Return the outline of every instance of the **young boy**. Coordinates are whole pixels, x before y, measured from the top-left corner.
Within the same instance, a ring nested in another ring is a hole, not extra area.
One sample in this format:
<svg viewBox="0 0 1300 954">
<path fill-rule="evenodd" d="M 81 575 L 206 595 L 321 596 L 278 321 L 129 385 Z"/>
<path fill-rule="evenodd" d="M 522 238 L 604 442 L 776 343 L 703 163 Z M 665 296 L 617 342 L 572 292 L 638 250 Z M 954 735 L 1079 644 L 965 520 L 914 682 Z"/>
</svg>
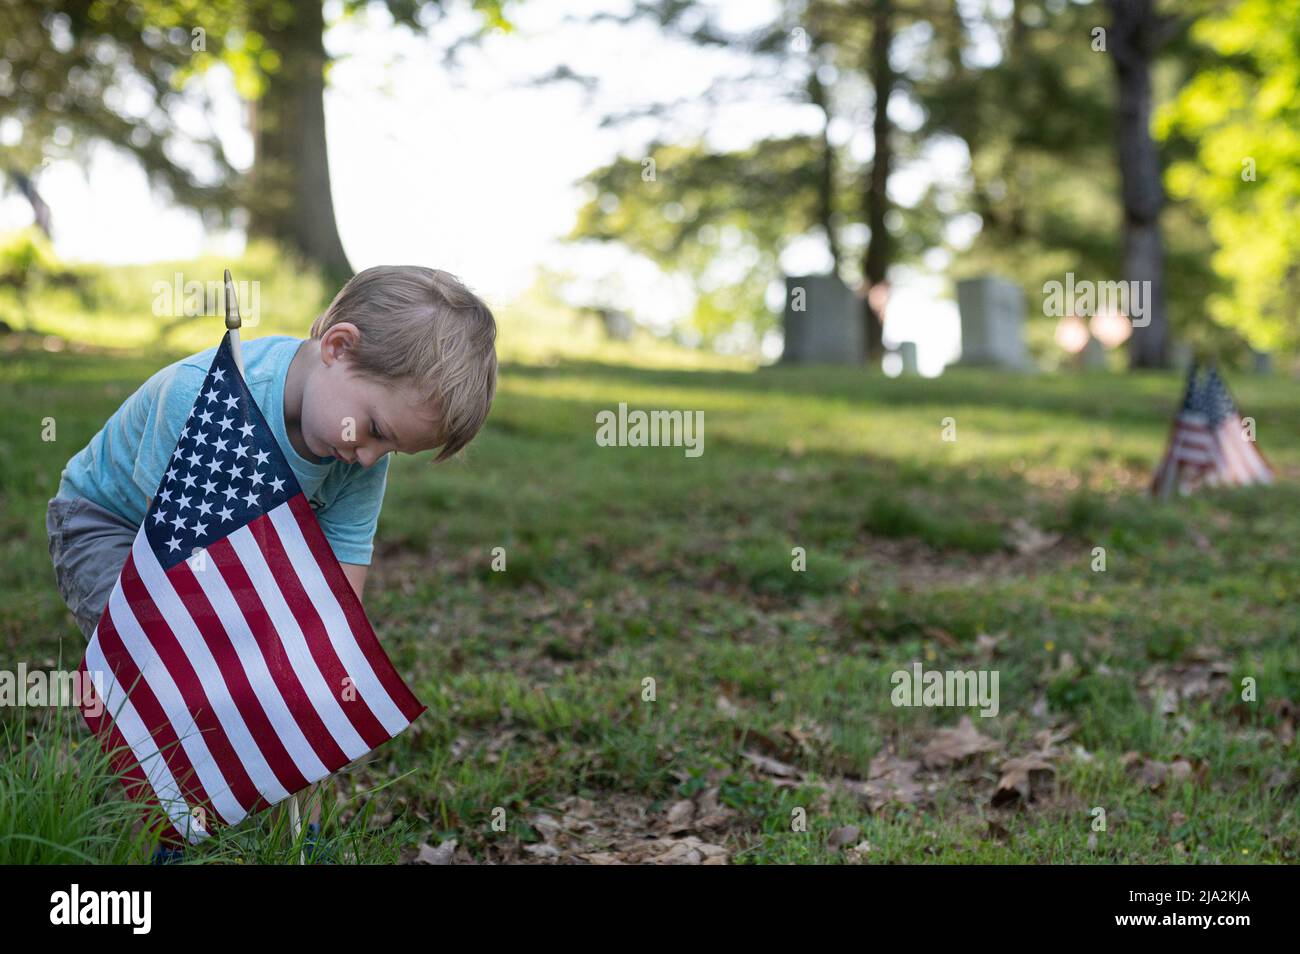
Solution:
<svg viewBox="0 0 1300 954">
<path fill-rule="evenodd" d="M 385 487 L 390 451 L 412 454 L 441 447 L 435 461 L 449 459 L 474 438 L 487 416 L 496 388 L 495 320 L 489 308 L 449 273 L 428 267 L 371 267 L 352 278 L 312 326 L 309 337 L 271 336 L 242 342 L 244 376 L 356 594 L 361 598 Z M 49 501 L 46 526 L 58 589 L 89 643 L 216 352 L 216 346 L 162 368 L 136 390 L 64 469 L 56 496 Z M 316 824 L 320 805 L 313 799 L 311 823 Z"/>
</svg>

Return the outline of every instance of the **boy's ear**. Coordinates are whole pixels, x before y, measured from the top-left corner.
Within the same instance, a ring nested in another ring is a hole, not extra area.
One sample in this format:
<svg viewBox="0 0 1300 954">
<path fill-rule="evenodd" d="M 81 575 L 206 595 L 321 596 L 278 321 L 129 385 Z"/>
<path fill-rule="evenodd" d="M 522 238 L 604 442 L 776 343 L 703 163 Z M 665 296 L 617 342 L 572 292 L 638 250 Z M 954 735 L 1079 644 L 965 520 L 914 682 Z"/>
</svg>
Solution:
<svg viewBox="0 0 1300 954">
<path fill-rule="evenodd" d="M 356 346 L 361 337 L 360 330 L 353 324 L 349 322 L 338 322 L 330 327 L 321 337 L 321 354 L 324 362 L 327 366 L 340 359 L 347 359 L 348 352 Z"/>
</svg>

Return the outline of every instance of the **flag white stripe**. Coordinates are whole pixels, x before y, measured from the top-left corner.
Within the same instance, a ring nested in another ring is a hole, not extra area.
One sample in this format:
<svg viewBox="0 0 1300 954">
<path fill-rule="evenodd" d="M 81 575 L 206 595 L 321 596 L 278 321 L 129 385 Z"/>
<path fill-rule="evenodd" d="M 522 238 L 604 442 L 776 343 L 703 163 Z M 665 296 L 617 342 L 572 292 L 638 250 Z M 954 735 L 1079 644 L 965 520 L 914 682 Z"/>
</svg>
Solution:
<svg viewBox="0 0 1300 954">
<path fill-rule="evenodd" d="M 1247 484 L 1252 482 L 1250 470 L 1248 466 L 1242 458 L 1232 436 L 1220 431 L 1219 440 L 1225 462 L 1225 468 L 1232 484 Z"/>
<path fill-rule="evenodd" d="M 208 833 L 191 812 L 154 739 L 127 697 L 127 691 L 121 687 L 103 655 L 97 629 L 87 651 L 85 660 L 87 671 L 102 673 L 104 717 L 113 721 L 146 776 L 160 803 L 178 830 L 193 844 L 207 837 Z"/>
<path fill-rule="evenodd" d="M 1272 483 L 1273 476 L 1269 467 L 1253 443 L 1243 440 L 1243 453 L 1249 461 L 1256 475 L 1258 482 L 1267 484 Z"/>
<path fill-rule="evenodd" d="M 1246 482 L 1254 482 L 1271 483 L 1271 473 L 1253 443 L 1245 438 L 1244 424 L 1238 415 L 1225 423 L 1221 429 L 1224 441 L 1231 443 L 1242 468 Z"/>
<path fill-rule="evenodd" d="M 1223 442 L 1234 461 L 1239 477 L 1239 483 L 1246 484 L 1253 484 L 1259 482 L 1260 475 L 1252 458 L 1250 445 L 1243 439 L 1241 430 L 1234 430 L 1230 423 L 1225 422 L 1224 426 L 1221 430 Z"/>
<path fill-rule="evenodd" d="M 279 636 L 291 665 L 307 696 L 336 743 L 350 760 L 356 759 L 370 750 L 346 716 L 320 671 L 307 645 L 305 636 L 279 588 L 251 531 L 246 524 L 227 537 L 240 559 Z"/>
<path fill-rule="evenodd" d="M 312 604 L 320 615 L 327 634 L 343 666 L 351 678 L 360 696 L 391 737 L 399 733 L 410 723 L 388 694 L 359 646 L 336 596 L 326 580 L 303 535 L 295 517 L 286 502 L 276 507 L 269 514 L 291 563 Z"/>
<path fill-rule="evenodd" d="M 227 823 L 236 825 L 247 813 L 235 797 L 209 749 L 170 672 L 141 628 L 123 592 L 120 575 L 107 605 L 112 622 L 125 648 L 167 717 L 194 769 L 196 776 L 213 805 Z"/>
<path fill-rule="evenodd" d="M 213 572 L 195 572 L 195 577 L 228 634 L 254 692 L 272 726 L 298 770 L 308 781 L 315 781 L 329 774 L 289 709 L 268 667 L 255 636 L 220 571 L 213 568 Z"/>
<path fill-rule="evenodd" d="M 198 677 L 202 690 L 234 751 L 257 791 L 272 805 L 290 795 L 280 783 L 251 734 L 231 695 L 218 665 L 190 613 L 156 558 L 144 532 L 137 535 L 133 549 L 136 567 L 141 579 Z M 206 569 L 194 575 L 203 576 Z"/>
</svg>

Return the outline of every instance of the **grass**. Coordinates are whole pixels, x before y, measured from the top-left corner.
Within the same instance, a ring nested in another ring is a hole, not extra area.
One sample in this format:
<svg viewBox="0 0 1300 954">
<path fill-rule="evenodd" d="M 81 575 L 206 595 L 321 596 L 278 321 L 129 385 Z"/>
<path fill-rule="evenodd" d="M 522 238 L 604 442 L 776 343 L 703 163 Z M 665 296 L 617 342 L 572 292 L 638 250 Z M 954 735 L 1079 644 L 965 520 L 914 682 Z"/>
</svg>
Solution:
<svg viewBox="0 0 1300 954">
<path fill-rule="evenodd" d="M 420 458 L 394 460 L 365 602 L 381 640 L 428 710 L 406 733 L 333 779 L 326 828 L 344 861 L 411 860 L 419 847 L 455 839 L 458 861 L 648 860 L 678 851 L 693 861 L 721 850 L 730 862 L 1291 863 L 1300 862 L 1299 771 L 1293 734 L 1300 689 L 1300 400 L 1292 380 L 1234 379 L 1239 404 L 1257 420 L 1259 444 L 1285 478 L 1276 487 L 1216 491 L 1158 504 L 1145 493 L 1182 385 L 1173 374 L 1022 376 L 960 370 L 934 380 L 884 378 L 851 370 L 640 367 L 531 351 L 504 366 L 495 411 L 465 460 L 433 468 Z M 139 383 L 169 358 L 20 348 L 5 354 L 0 402 L 0 635 L 5 657 L 37 668 L 79 655 L 83 644 L 52 583 L 42 519 L 64 463 Z M 95 772 L 84 728 L 38 712 L 7 709 L 0 842 L 13 860 L 122 859 L 139 850 L 120 831 L 121 796 Z M 597 410 L 628 407 L 704 410 L 705 454 L 692 460 L 678 448 L 599 448 L 594 439 Z M 1000 714 L 892 705 L 890 674 L 920 661 L 928 669 L 994 669 L 1000 674 Z M 193 861 L 281 862 L 295 857 L 289 839 L 262 815 L 195 853 Z M 931 753 L 965 714 L 996 749 L 944 762 Z M 1007 804 L 992 804 L 1009 760 L 1037 753 L 1050 768 Z M 79 807 L 57 819 L 32 807 L 50 798 Z M 57 441 L 41 440 L 44 418 L 56 420 Z M 504 547 L 506 570 L 492 570 L 494 547 Z M 1256 701 L 1242 701 L 1243 679 L 1257 685 Z M 954 418 L 956 441 L 943 440 L 943 419 Z"/>
</svg>

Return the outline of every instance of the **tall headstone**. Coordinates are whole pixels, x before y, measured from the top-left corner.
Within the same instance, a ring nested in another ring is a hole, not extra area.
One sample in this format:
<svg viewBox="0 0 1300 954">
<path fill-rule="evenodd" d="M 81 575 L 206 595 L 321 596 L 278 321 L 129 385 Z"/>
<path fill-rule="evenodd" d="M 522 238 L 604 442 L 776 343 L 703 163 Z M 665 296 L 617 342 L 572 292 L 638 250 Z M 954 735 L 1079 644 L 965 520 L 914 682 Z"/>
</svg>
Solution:
<svg viewBox="0 0 1300 954">
<path fill-rule="evenodd" d="M 904 341 L 899 343 L 897 351 L 901 360 L 900 371 L 901 375 L 918 375 L 917 343 L 913 341 Z"/>
<path fill-rule="evenodd" d="M 629 314 L 618 309 L 602 308 L 599 312 L 607 338 L 616 341 L 629 341 L 633 338 L 635 327 Z"/>
<path fill-rule="evenodd" d="M 957 292 L 962 335 L 960 364 L 1025 369 L 1030 367 L 1024 336 L 1026 309 L 1025 296 L 1019 285 L 993 275 L 958 281 Z"/>
<path fill-rule="evenodd" d="M 816 363 L 861 364 L 863 352 L 863 330 L 860 304 L 852 291 L 836 275 L 810 275 L 806 276 L 787 276 L 784 318 L 784 347 L 781 362 L 796 364 Z"/>
<path fill-rule="evenodd" d="M 1081 354 L 1081 363 L 1084 370 L 1105 370 L 1108 365 L 1104 346 L 1096 337 L 1091 335 Z"/>
</svg>

